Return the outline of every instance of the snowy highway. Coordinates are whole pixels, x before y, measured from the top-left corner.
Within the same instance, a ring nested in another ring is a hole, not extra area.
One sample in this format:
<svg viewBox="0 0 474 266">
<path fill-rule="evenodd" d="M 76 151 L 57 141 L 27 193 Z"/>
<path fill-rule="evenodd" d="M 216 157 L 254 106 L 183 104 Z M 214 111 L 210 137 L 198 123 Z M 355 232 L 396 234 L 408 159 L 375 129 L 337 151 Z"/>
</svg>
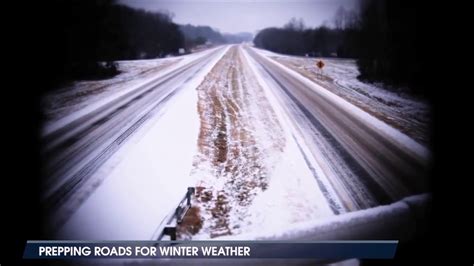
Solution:
<svg viewBox="0 0 474 266">
<path fill-rule="evenodd" d="M 78 110 L 46 124 L 42 134 L 44 165 L 44 205 L 49 214 L 52 236 L 63 239 L 152 239 L 161 221 L 171 212 L 189 185 L 197 188 L 193 206 L 178 229 L 179 239 L 207 239 L 225 236 L 263 234 L 267 231 L 283 230 L 291 225 L 392 203 L 408 196 L 426 192 L 427 184 L 423 177 L 427 170 L 430 156 L 427 148 L 410 137 L 274 59 L 263 51 L 244 44 L 219 47 L 184 56 L 139 84 L 107 95 Z"/>
<path fill-rule="evenodd" d="M 44 149 L 43 156 L 45 160 L 44 170 L 46 179 L 44 183 L 45 187 L 45 206 L 47 210 L 53 212 L 64 204 L 69 202 L 70 197 L 75 194 L 88 179 L 115 151 L 119 149 L 122 143 L 163 107 L 168 100 L 182 88 L 221 52 L 223 48 L 219 48 L 194 58 L 159 76 L 133 89 L 106 101 L 82 114 L 71 118 L 67 117 L 46 129 L 43 137 Z"/>
</svg>

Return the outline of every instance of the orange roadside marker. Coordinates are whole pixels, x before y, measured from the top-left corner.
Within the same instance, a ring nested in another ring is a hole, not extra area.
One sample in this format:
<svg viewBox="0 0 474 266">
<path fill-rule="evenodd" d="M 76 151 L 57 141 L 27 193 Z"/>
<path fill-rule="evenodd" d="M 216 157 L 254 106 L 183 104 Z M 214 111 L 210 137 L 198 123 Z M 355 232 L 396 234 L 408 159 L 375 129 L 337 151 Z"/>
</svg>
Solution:
<svg viewBox="0 0 474 266">
<path fill-rule="evenodd" d="M 323 61 L 322 60 L 318 60 L 316 64 L 318 67 L 318 68 L 322 69 L 324 66 L 325 65 Z"/>
</svg>

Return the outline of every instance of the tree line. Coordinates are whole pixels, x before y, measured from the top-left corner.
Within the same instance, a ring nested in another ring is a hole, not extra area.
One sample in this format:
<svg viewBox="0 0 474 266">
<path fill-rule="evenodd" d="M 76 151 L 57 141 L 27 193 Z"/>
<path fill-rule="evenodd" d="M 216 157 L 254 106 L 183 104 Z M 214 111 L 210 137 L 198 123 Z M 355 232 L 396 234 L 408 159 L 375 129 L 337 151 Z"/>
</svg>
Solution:
<svg viewBox="0 0 474 266">
<path fill-rule="evenodd" d="M 294 55 L 304 55 L 330 57 L 328 56 L 351 57 L 356 56 L 351 40 L 353 29 L 352 23 L 357 23 L 348 20 L 344 20 L 338 23 L 336 28 L 332 28 L 327 25 L 314 28 L 306 28 L 302 19 L 292 18 L 288 23 L 281 28 L 272 27 L 261 30 L 254 39 L 254 44 L 258 47 L 270 50 L 275 52 Z M 353 14 L 341 7 L 339 10 L 343 14 Z M 347 17 L 350 15 L 344 15 Z"/>
<path fill-rule="evenodd" d="M 358 28 L 357 44 L 359 45 L 357 64 L 361 74 L 361 78 L 371 81 L 382 81 L 391 84 L 410 87 L 413 92 L 422 95 L 429 93 L 424 85 L 421 81 L 422 73 L 422 65 L 424 61 L 421 57 L 424 48 L 422 40 L 418 39 L 418 35 L 422 32 L 423 28 L 422 23 L 424 6 L 418 1 L 399 0 L 397 1 L 385 0 L 361 0 L 360 17 L 360 24 Z"/>
<path fill-rule="evenodd" d="M 43 49 L 49 63 L 49 75 L 54 83 L 72 79 L 97 79 L 112 76 L 118 73 L 117 67 L 113 62 L 117 60 L 125 60 L 155 58 L 178 53 L 179 48 L 183 47 L 185 40 L 177 24 L 173 23 L 171 15 L 161 12 L 151 12 L 140 10 L 117 4 L 114 0 L 54 0 L 45 2 L 47 12 L 44 19 L 48 22 L 44 25 L 45 39 L 37 42 L 44 42 Z"/>
<path fill-rule="evenodd" d="M 50 0 L 43 3 L 42 17 L 45 23 L 41 27 L 44 32 L 44 39 L 34 41 L 40 43 L 41 51 L 50 65 L 45 69 L 53 88 L 59 83 L 71 80 L 84 79 L 98 79 L 107 78 L 118 74 L 117 66 L 114 62 L 118 60 L 128 60 L 157 58 L 177 54 L 180 48 L 190 49 L 195 46 L 210 43 L 214 44 L 233 43 L 252 40 L 253 36 L 247 33 L 235 34 L 222 34 L 208 26 L 178 25 L 172 21 L 172 15 L 165 11 L 153 12 L 137 9 L 122 5 L 115 0 Z"/>
<path fill-rule="evenodd" d="M 295 55 L 307 55 L 311 56 L 355 58 L 360 72 L 360 79 L 370 81 L 379 81 L 394 85 L 408 87 L 416 94 L 425 95 L 425 89 L 420 81 L 420 73 L 422 60 L 419 55 L 421 46 L 417 39 L 417 33 L 421 32 L 419 18 L 422 7 L 412 1 L 404 0 L 395 1 L 389 0 L 359 0 L 357 9 L 351 11 L 340 7 L 336 12 L 332 21 L 332 25 L 325 25 L 314 28 L 306 28 L 302 20 L 293 19 L 281 28 L 267 28 L 260 31 L 254 39 L 254 44 L 258 47 L 281 53 Z"/>
<path fill-rule="evenodd" d="M 189 24 L 184 25 L 180 25 L 180 30 L 184 35 L 186 42 L 186 47 L 189 48 L 197 45 L 201 45 L 206 43 L 219 44 L 239 43 L 246 42 L 251 42 L 253 39 L 253 35 L 250 33 L 244 32 L 232 34 L 228 33 L 222 33 L 217 30 L 212 28 L 208 26 L 197 26 Z"/>
</svg>

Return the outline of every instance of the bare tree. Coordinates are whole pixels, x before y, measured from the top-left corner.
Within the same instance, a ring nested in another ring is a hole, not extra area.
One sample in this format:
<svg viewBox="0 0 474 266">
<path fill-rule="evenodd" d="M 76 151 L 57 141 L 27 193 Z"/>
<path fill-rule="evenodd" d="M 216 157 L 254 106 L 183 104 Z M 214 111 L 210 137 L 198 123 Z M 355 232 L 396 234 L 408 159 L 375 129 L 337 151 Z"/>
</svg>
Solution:
<svg viewBox="0 0 474 266">
<path fill-rule="evenodd" d="M 333 19 L 334 25 L 336 29 L 345 29 L 347 25 L 348 13 L 346 9 L 342 6 L 340 6 L 337 10 L 335 14 Z"/>
<path fill-rule="evenodd" d="M 305 27 L 306 29 L 304 21 L 302 18 L 297 19 L 294 17 L 292 18 L 291 18 L 289 22 L 284 25 L 284 28 L 287 29 L 297 31 L 304 31 Z"/>
</svg>

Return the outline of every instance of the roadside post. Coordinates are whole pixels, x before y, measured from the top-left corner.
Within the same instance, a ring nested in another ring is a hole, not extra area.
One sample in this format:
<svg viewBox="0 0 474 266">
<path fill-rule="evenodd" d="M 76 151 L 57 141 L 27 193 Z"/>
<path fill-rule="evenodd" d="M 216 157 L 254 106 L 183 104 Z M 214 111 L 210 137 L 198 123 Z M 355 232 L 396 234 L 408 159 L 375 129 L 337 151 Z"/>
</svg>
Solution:
<svg viewBox="0 0 474 266">
<path fill-rule="evenodd" d="M 321 80 L 323 76 L 323 68 L 325 65 L 323 61 L 321 60 L 317 60 L 316 65 L 318 68 L 318 75 Z"/>
</svg>

